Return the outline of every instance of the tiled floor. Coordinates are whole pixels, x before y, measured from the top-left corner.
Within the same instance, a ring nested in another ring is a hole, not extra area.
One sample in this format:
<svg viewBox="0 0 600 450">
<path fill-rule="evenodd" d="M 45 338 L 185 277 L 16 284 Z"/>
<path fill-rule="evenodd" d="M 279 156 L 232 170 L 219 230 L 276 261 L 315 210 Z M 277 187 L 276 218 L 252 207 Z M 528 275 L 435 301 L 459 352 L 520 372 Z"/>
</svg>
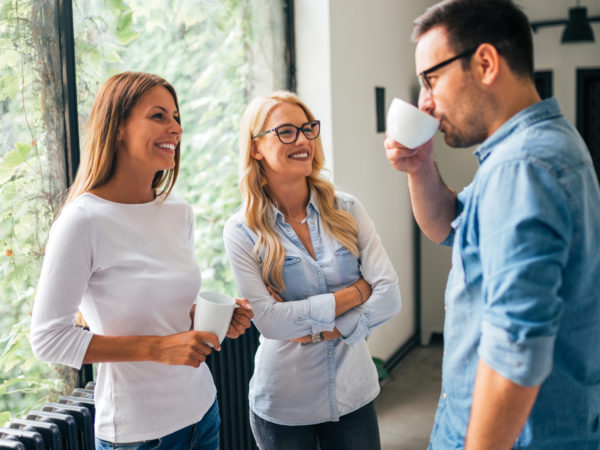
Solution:
<svg viewBox="0 0 600 450">
<path fill-rule="evenodd" d="M 417 347 L 404 357 L 387 380 L 383 382 L 381 392 L 375 403 L 379 421 L 381 440 L 383 450 L 423 450 L 427 448 L 441 386 L 441 372 L 442 344 L 439 339 L 434 339 L 429 347 Z"/>
</svg>

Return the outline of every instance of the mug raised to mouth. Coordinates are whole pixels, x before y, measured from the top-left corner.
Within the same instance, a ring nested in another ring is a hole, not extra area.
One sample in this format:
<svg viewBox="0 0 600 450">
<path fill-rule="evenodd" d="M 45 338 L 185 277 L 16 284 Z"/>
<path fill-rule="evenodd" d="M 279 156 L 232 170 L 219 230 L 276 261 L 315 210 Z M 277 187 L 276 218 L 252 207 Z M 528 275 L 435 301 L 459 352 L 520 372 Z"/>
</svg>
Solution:
<svg viewBox="0 0 600 450">
<path fill-rule="evenodd" d="M 423 144 L 433 137 L 435 133 L 440 127 L 440 121 L 409 103 L 398 98 L 394 98 L 388 110 L 386 122 L 388 135 L 397 142 L 409 148 L 414 148 Z"/>
</svg>

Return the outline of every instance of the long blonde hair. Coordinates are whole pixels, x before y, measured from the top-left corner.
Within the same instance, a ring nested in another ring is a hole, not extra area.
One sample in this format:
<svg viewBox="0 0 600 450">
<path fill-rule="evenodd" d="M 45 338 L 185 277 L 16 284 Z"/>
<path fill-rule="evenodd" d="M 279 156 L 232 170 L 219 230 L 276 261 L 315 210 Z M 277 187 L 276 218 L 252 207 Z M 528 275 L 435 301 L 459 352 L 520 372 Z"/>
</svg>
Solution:
<svg viewBox="0 0 600 450">
<path fill-rule="evenodd" d="M 255 257 L 260 264 L 263 281 L 273 286 L 281 293 L 285 288 L 282 273 L 285 257 L 285 252 L 280 239 L 272 225 L 270 206 L 273 201 L 268 188 L 267 181 L 262 162 L 252 157 L 253 136 L 261 132 L 269 114 L 278 104 L 285 103 L 297 105 L 304 111 L 309 121 L 315 120 L 311 111 L 294 93 L 286 91 L 277 91 L 266 97 L 256 98 L 248 105 L 241 121 L 239 149 L 240 149 L 240 188 L 244 201 L 246 223 L 259 236 L 254 248 Z M 324 163 L 324 154 L 320 136 L 314 142 L 315 151 L 312 162 L 312 172 L 307 178 L 308 187 L 316 196 L 324 229 L 354 255 L 358 257 L 359 253 L 356 223 L 351 213 L 336 208 L 334 185 L 320 174 Z"/>
<path fill-rule="evenodd" d="M 147 73 L 137 72 L 122 72 L 111 77 L 102 85 L 94 100 L 88 120 L 82 160 L 73 183 L 68 192 L 64 206 L 81 194 L 96 188 L 106 183 L 114 173 L 117 150 L 117 138 L 120 126 L 126 122 L 132 110 L 143 95 L 156 86 L 161 86 L 167 89 L 172 95 L 176 108 L 179 109 L 176 92 L 168 82 L 159 76 Z M 158 196 L 162 195 L 167 196 L 171 191 L 177 178 L 180 161 L 180 142 L 175 148 L 175 166 L 167 171 L 158 171 L 153 178 L 152 187 Z M 162 187 L 161 192 L 157 192 Z"/>
</svg>

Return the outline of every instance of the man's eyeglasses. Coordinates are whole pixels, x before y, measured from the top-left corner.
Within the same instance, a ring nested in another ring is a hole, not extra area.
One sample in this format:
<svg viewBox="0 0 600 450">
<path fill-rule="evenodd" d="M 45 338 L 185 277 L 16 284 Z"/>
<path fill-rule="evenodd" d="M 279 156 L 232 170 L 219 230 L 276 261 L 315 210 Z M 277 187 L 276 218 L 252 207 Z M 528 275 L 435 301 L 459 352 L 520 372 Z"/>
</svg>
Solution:
<svg viewBox="0 0 600 450">
<path fill-rule="evenodd" d="M 283 124 L 272 129 L 259 133 L 251 137 L 254 139 L 260 137 L 271 132 L 275 132 L 281 143 L 286 144 L 291 144 L 295 143 L 301 130 L 307 140 L 314 140 L 319 136 L 320 130 L 320 120 L 314 120 L 305 123 L 299 127 L 297 127 L 291 124 Z"/>
<path fill-rule="evenodd" d="M 418 76 L 420 86 L 430 92 L 432 91 L 432 86 L 428 77 L 432 73 L 453 62 L 462 58 L 468 57 L 475 53 L 479 46 L 476 47 L 461 53 L 442 62 L 430 68 L 419 73 Z"/>
</svg>

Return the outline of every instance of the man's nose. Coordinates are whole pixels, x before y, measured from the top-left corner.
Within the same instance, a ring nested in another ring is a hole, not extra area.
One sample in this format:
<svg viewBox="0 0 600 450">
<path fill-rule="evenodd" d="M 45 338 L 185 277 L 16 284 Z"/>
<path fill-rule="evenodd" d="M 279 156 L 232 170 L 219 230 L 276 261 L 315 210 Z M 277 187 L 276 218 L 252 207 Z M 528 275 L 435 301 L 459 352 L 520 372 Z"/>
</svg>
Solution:
<svg viewBox="0 0 600 450">
<path fill-rule="evenodd" d="M 418 107 L 432 116 L 435 109 L 435 103 L 432 95 L 430 91 L 422 87 L 419 92 Z"/>
</svg>

